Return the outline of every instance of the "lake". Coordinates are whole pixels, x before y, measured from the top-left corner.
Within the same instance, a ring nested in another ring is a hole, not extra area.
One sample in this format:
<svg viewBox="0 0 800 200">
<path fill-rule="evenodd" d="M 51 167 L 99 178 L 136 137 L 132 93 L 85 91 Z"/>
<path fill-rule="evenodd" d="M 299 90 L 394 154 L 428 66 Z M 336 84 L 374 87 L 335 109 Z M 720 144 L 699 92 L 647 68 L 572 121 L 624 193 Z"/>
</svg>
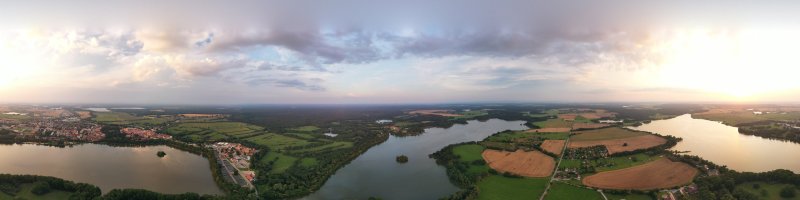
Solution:
<svg viewBox="0 0 800 200">
<path fill-rule="evenodd" d="M 204 157 L 165 146 L 131 147 L 117 147 L 95 144 L 85 144 L 62 148 L 28 144 L 22 145 L 0 145 L 0 173 L 19 174 L 30 174 L 56 177 L 68 180 L 96 185 L 106 194 L 112 189 L 125 188 L 132 188 L 145 189 L 157 192 L 173 194 L 191 192 L 202 194 L 223 194 L 212 178 L 209 161 Z M 164 151 L 167 155 L 161 159 L 156 155 L 158 151 Z"/>
<path fill-rule="evenodd" d="M 508 121 L 492 119 L 485 122 L 474 120 L 470 121 L 465 125 L 457 124 L 449 128 L 428 128 L 422 135 L 402 137 L 391 136 L 383 143 L 373 147 L 344 167 L 340 169 L 324 184 L 320 190 L 303 199 L 366 199 L 370 197 L 378 197 L 384 199 L 436 199 L 448 196 L 458 191 L 458 187 L 449 182 L 445 168 L 436 164 L 434 159 L 428 158 L 429 154 L 436 152 L 450 144 L 482 140 L 494 133 L 506 130 L 523 130 L 528 128 L 523 125 L 524 121 Z M 410 159 L 406 164 L 396 163 L 395 158 L 399 155 L 405 155 Z"/>
<path fill-rule="evenodd" d="M 720 165 L 725 165 L 731 169 L 739 171 L 762 172 L 777 169 L 788 169 L 800 174 L 800 144 L 740 134 L 737 128 L 713 121 L 692 118 L 688 113 L 671 119 L 661 120 L 656 120 L 638 127 L 630 127 L 630 128 L 683 138 L 684 139 L 671 149 L 681 151 L 689 151 L 689 155 L 696 155 Z"/>
</svg>

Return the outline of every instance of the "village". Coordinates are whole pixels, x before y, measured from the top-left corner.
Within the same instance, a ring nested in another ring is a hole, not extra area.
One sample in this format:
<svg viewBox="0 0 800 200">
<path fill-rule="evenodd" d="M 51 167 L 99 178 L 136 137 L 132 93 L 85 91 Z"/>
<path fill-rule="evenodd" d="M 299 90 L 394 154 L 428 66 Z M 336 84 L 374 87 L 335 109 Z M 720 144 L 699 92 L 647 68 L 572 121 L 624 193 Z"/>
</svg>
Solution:
<svg viewBox="0 0 800 200">
<path fill-rule="evenodd" d="M 101 142 L 106 138 L 106 134 L 102 132 L 103 125 L 90 120 L 91 116 L 88 111 L 72 111 L 59 108 L 32 108 L 25 112 L 8 112 L 0 113 L 0 129 L 12 134 L 8 142 L 21 141 L 54 142 L 68 143 L 91 142 Z M 256 176 L 255 171 L 250 169 L 252 157 L 258 150 L 236 143 L 219 142 L 205 146 L 206 148 L 213 149 L 226 181 L 245 187 L 253 188 L 253 182 Z M 146 128 L 129 125 L 120 127 L 120 133 L 124 135 L 126 140 L 134 142 L 141 142 L 155 140 L 166 140 L 173 141 L 173 136 L 158 132 L 164 127 L 152 127 Z M 217 117 L 221 115 L 208 115 L 186 114 L 179 117 L 186 118 L 201 118 Z"/>
</svg>

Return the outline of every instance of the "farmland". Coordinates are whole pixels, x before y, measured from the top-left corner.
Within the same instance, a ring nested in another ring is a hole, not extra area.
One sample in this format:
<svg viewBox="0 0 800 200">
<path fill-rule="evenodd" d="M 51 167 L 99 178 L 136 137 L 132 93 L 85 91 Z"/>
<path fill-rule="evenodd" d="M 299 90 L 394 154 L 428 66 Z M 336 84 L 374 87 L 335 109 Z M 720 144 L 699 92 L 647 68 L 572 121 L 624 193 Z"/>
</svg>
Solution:
<svg viewBox="0 0 800 200">
<path fill-rule="evenodd" d="M 548 179 L 536 178 L 512 178 L 495 175 L 491 175 L 481 180 L 477 185 L 480 191 L 477 199 L 484 200 L 514 200 L 521 199 L 519 200 L 535 199 L 543 193 L 548 182 Z"/>
<path fill-rule="evenodd" d="M 560 118 L 558 119 L 549 119 L 545 121 L 538 122 L 534 122 L 534 126 L 535 125 L 542 128 L 571 128 L 573 123 Z"/>
<path fill-rule="evenodd" d="M 608 171 L 627 168 L 639 165 L 641 165 L 660 158 L 661 157 L 656 156 L 652 156 L 645 153 L 640 153 L 632 155 L 626 156 L 621 156 L 611 157 L 589 160 L 563 159 L 559 168 L 563 169 L 572 168 L 590 167 L 594 169 L 593 171 L 599 172 Z M 584 166 L 583 163 L 588 164 L 588 166 Z"/>
<path fill-rule="evenodd" d="M 206 123 L 181 123 L 175 126 L 171 126 L 164 131 L 173 136 L 185 138 L 194 142 L 213 141 L 217 141 L 222 139 L 235 138 L 243 138 L 253 136 L 259 134 L 263 131 L 263 128 L 258 126 L 237 122 L 210 122 Z"/>
<path fill-rule="evenodd" d="M 589 176 L 583 179 L 582 183 L 588 186 L 607 189 L 619 189 L 648 190 L 662 188 L 668 188 L 688 184 L 698 174 L 698 170 L 693 167 L 681 162 L 674 162 L 665 158 L 664 158 L 645 164 L 623 169 L 604 172 Z"/>
<path fill-rule="evenodd" d="M 612 127 L 608 128 L 583 131 L 579 131 L 574 133 L 577 134 L 570 139 L 573 141 L 580 141 L 599 140 L 618 139 L 622 138 L 626 138 L 644 135 L 646 135 L 649 133 L 639 131 L 635 131 L 627 129 L 616 127 Z"/>
<path fill-rule="evenodd" d="M 576 199 L 587 200 L 601 200 L 604 198 L 598 192 L 590 189 L 573 186 L 565 183 L 560 182 L 556 182 L 552 184 L 552 185 L 544 199 L 547 200 L 572 200 Z"/>
<path fill-rule="evenodd" d="M 538 151 L 531 151 L 527 152 L 520 150 L 513 152 L 509 152 L 493 150 L 486 150 L 481 154 L 491 168 L 496 170 L 499 172 L 507 172 L 518 175 L 528 177 L 546 177 L 552 174 L 553 169 L 555 166 L 555 162 L 552 157 L 550 157 Z"/>
<path fill-rule="evenodd" d="M 552 153 L 556 155 L 561 155 L 564 146 L 566 141 L 564 140 L 546 140 L 541 144 L 541 148 L 545 151 Z"/>
<path fill-rule="evenodd" d="M 570 148 L 592 147 L 593 146 L 601 145 L 605 146 L 608 150 L 609 154 L 613 154 L 622 152 L 626 152 L 641 149 L 645 149 L 653 147 L 664 144 L 668 141 L 661 137 L 653 135 L 643 135 L 639 136 L 632 137 L 615 139 L 599 140 L 594 140 L 576 141 L 570 142 L 569 147 Z"/>
</svg>

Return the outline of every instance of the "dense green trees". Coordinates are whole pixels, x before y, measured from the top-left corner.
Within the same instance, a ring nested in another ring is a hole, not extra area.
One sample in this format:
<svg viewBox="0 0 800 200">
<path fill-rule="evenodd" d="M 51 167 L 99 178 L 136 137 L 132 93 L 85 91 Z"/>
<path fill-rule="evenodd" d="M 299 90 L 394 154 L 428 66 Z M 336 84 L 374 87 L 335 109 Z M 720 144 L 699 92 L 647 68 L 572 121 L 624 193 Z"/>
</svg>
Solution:
<svg viewBox="0 0 800 200">
<path fill-rule="evenodd" d="M 780 196 L 784 198 L 794 198 L 796 195 L 796 190 L 795 186 L 788 186 L 780 190 Z"/>
<path fill-rule="evenodd" d="M 19 187 L 23 184 L 34 184 L 32 190 L 33 194 L 45 194 L 53 190 L 59 190 L 73 193 L 72 194 L 69 199 L 92 199 L 100 196 L 100 189 L 92 185 L 81 183 L 76 183 L 69 181 L 52 177 L 29 175 L 20 175 L 0 174 L 0 192 L 13 196 L 19 191 Z"/>
<path fill-rule="evenodd" d="M 396 162 L 401 163 L 407 163 L 408 161 L 408 157 L 404 155 L 400 155 L 396 157 Z"/>
<path fill-rule="evenodd" d="M 33 183 L 31 190 L 32 193 L 38 195 L 43 195 L 49 193 L 51 190 L 49 183 L 43 181 L 40 181 Z"/>
</svg>

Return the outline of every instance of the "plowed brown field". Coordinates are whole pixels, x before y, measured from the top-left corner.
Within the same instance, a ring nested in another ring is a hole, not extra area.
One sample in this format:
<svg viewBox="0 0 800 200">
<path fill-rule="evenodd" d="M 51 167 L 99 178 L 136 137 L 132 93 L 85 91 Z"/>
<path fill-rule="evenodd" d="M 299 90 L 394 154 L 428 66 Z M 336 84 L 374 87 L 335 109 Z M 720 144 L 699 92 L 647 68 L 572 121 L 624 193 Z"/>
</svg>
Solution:
<svg viewBox="0 0 800 200">
<path fill-rule="evenodd" d="M 553 158 L 538 151 L 532 151 L 526 152 L 518 149 L 516 152 L 510 152 L 494 150 L 489 149 L 484 151 L 482 154 L 483 159 L 487 162 L 490 167 L 495 170 L 502 173 L 507 172 L 518 175 L 528 177 L 546 177 L 551 175 L 555 166 L 555 162 Z"/>
<path fill-rule="evenodd" d="M 541 148 L 546 151 L 557 155 L 561 155 L 563 148 L 565 144 L 565 140 L 546 140 L 541 144 Z"/>
<path fill-rule="evenodd" d="M 692 181 L 695 176 L 699 171 L 693 167 L 683 162 L 674 162 L 663 158 L 646 164 L 623 169 L 604 172 L 589 176 L 583 179 L 582 183 L 588 186 L 606 189 L 617 189 L 648 190 L 664 188 L 669 188 L 686 184 Z"/>
<path fill-rule="evenodd" d="M 644 135 L 640 136 L 616 139 L 600 140 L 592 140 L 576 141 L 574 140 L 569 143 L 569 148 L 589 147 L 591 146 L 602 145 L 606 146 L 609 151 L 609 154 L 619 153 L 620 152 L 631 151 L 639 149 L 644 149 L 652 147 L 666 143 L 666 139 L 653 135 Z"/>
</svg>

